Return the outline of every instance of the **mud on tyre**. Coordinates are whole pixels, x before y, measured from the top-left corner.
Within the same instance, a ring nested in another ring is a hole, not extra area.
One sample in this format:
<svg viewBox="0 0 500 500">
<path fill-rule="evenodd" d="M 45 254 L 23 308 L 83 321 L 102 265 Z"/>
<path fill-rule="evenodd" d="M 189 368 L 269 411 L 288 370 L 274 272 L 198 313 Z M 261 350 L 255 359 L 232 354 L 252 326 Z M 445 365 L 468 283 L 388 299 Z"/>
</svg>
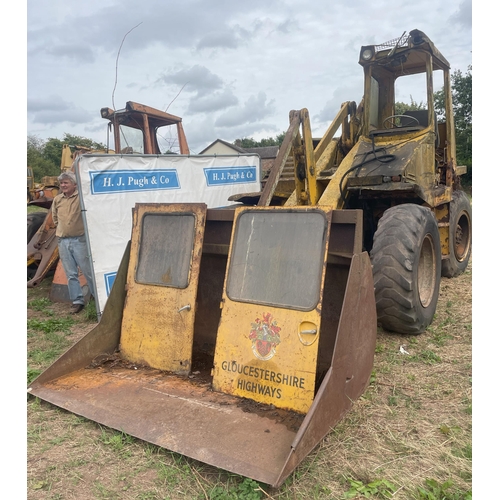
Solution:
<svg viewBox="0 0 500 500">
<path fill-rule="evenodd" d="M 418 334 L 423 332 L 432 321 L 438 301 L 441 272 L 441 250 L 438 226 L 433 212 L 428 208 L 413 204 L 403 204 L 386 210 L 379 222 L 375 233 L 371 255 L 373 270 L 378 321 L 385 330 L 407 334 Z"/>
<path fill-rule="evenodd" d="M 472 213 L 470 201 L 466 193 L 462 191 L 455 191 L 450 205 L 449 225 L 449 237 L 450 255 L 442 259 L 442 277 L 453 278 L 463 273 L 468 265 L 471 253 L 471 245 Z"/>
</svg>

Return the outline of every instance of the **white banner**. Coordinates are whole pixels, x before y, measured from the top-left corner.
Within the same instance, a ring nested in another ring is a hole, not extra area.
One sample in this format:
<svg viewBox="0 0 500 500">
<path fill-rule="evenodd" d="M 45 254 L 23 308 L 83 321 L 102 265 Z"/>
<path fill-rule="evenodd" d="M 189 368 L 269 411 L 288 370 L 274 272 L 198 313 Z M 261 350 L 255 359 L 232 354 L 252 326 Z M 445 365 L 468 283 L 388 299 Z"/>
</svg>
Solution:
<svg viewBox="0 0 500 500">
<path fill-rule="evenodd" d="M 228 199 L 231 195 L 261 191 L 261 172 L 260 157 L 254 154 L 233 156 L 131 155 L 84 155 L 79 157 L 75 166 L 85 224 L 87 239 L 90 249 L 96 288 L 96 306 L 99 318 L 107 300 L 126 246 L 131 237 L 132 221 L 132 209 L 136 203 L 205 203 L 210 209 L 229 205 Z"/>
</svg>

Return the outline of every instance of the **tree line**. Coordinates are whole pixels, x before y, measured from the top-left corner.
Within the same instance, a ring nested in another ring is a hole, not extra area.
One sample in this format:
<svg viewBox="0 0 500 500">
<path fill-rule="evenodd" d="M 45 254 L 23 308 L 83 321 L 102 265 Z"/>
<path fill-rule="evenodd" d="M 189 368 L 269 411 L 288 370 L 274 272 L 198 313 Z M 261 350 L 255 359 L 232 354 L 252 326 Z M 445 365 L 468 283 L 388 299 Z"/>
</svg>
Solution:
<svg viewBox="0 0 500 500">
<path fill-rule="evenodd" d="M 47 140 L 43 140 L 35 135 L 28 135 L 27 140 L 27 166 L 30 166 L 33 170 L 34 177 L 36 182 L 40 182 L 44 176 L 57 176 L 61 173 L 60 169 L 63 145 L 68 144 L 73 152 L 78 147 L 86 147 L 98 150 L 105 149 L 105 145 L 84 137 L 65 133 L 63 139 L 51 138 Z"/>
<path fill-rule="evenodd" d="M 455 127 L 457 161 L 458 165 L 467 165 L 467 174 L 461 177 L 465 180 L 470 183 L 472 182 L 472 66 L 469 66 L 465 74 L 458 70 L 451 75 L 451 81 L 453 104 Z M 438 118 L 444 116 L 444 90 L 442 89 L 434 94 L 435 107 Z"/>
</svg>

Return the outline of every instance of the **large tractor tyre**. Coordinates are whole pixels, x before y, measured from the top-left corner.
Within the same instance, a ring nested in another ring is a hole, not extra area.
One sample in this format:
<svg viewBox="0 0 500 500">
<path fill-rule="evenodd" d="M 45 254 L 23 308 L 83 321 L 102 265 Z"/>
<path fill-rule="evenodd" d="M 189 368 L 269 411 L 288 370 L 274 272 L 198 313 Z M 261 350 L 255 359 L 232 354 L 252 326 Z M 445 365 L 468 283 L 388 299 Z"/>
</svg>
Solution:
<svg viewBox="0 0 500 500">
<path fill-rule="evenodd" d="M 403 204 L 386 210 L 379 222 L 375 233 L 371 255 L 374 279 L 376 304 L 379 325 L 386 330 L 406 334 L 419 334 L 425 331 L 433 319 L 438 300 L 441 274 L 441 250 L 438 226 L 434 215 L 430 209 L 413 204 Z"/>
<path fill-rule="evenodd" d="M 442 260 L 442 276 L 449 278 L 455 277 L 463 273 L 468 265 L 471 253 L 472 221 L 472 211 L 469 199 L 465 192 L 461 191 L 454 191 L 450 206 L 450 220 L 449 233 L 450 255 Z"/>
<path fill-rule="evenodd" d="M 43 223 L 45 219 L 47 214 L 44 212 L 34 212 L 27 215 L 27 243 L 29 243 L 40 227 Z"/>
</svg>

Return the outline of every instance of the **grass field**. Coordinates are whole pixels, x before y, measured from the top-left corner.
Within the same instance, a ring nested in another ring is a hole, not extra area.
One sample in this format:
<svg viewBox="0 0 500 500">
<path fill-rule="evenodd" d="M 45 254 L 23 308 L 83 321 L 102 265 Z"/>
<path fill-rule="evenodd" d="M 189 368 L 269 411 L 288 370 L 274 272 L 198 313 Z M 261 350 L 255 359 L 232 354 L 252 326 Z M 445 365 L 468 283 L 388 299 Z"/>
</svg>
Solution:
<svg viewBox="0 0 500 500">
<path fill-rule="evenodd" d="M 306 459 L 278 490 L 189 459 L 89 421 L 34 398 L 28 396 L 28 466 L 27 495 L 29 499 L 137 499 L 201 499 L 223 500 L 228 499 L 327 499 L 372 498 L 461 500 L 470 498 L 472 479 L 472 355 L 471 288 L 472 264 L 463 275 L 453 280 L 443 279 L 437 313 L 427 332 L 418 336 L 400 336 L 379 331 L 371 385 L 347 416 Z M 32 379 L 96 324 L 95 308 L 90 307 L 77 316 L 69 316 L 69 304 L 50 303 L 50 277 L 37 288 L 28 290 L 27 346 L 28 380 Z"/>
</svg>

